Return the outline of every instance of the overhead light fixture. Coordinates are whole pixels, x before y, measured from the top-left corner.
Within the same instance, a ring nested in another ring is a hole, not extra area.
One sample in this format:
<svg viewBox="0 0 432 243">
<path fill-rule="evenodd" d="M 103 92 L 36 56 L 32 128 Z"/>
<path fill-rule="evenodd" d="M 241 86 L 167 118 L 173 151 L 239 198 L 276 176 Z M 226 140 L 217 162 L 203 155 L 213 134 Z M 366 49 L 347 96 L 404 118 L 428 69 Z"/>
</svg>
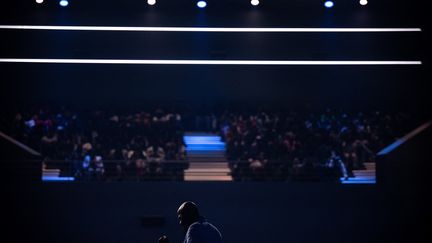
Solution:
<svg viewBox="0 0 432 243">
<path fill-rule="evenodd" d="M 421 32 L 422 28 L 238 28 L 216 27 L 148 27 L 118 26 L 84 26 L 62 25 L 0 25 L 0 30 L 4 30 L 8 29 L 13 30 L 51 30 L 84 31 L 134 31 L 145 32 L 149 31 L 164 32 L 241 32 L 258 33 L 267 32 L 271 33 L 306 32 L 312 33 L 329 32 L 358 32 L 356 33 L 365 32 Z"/>
<path fill-rule="evenodd" d="M 333 1 L 326 1 L 324 4 L 325 7 L 328 8 L 332 8 L 334 5 Z"/>
<path fill-rule="evenodd" d="M 208 4 L 204 1 L 198 1 L 197 4 L 198 7 L 201 8 L 205 8 L 207 5 Z"/>
<path fill-rule="evenodd" d="M 62 0 L 59 2 L 60 6 L 65 7 L 69 5 L 67 4 L 69 4 L 67 0 Z"/>
<path fill-rule="evenodd" d="M 36 3 L 40 4 L 44 2 L 44 0 L 36 0 Z"/>
<path fill-rule="evenodd" d="M 122 26 L 59 26 L 37 25 L 0 25 L 0 30 L 4 29 L 23 30 L 50 30 L 73 31 L 128 31 L 132 32 L 136 31 L 141 32 L 214 32 L 244 32 L 257 33 L 266 32 L 277 33 L 300 32 L 309 32 L 313 33 L 330 32 L 334 33 L 339 32 L 422 32 L 422 28 L 237 28 L 215 27 L 144 27 Z"/>
<path fill-rule="evenodd" d="M 49 59 L 27 58 L 0 58 L 0 63 L 42 63 L 65 64 L 106 64 L 139 65 L 422 65 L 422 61 L 343 61 L 316 60 L 312 61 L 296 60 L 177 60 L 167 60 L 141 59 Z"/>
<path fill-rule="evenodd" d="M 368 1 L 366 0 L 361 0 L 359 1 L 360 5 L 364 6 L 368 4 Z"/>
<path fill-rule="evenodd" d="M 251 0 L 251 5 L 255 6 L 259 5 L 259 0 Z"/>
<path fill-rule="evenodd" d="M 156 0 L 147 0 L 148 5 L 155 5 L 156 4 Z"/>
</svg>

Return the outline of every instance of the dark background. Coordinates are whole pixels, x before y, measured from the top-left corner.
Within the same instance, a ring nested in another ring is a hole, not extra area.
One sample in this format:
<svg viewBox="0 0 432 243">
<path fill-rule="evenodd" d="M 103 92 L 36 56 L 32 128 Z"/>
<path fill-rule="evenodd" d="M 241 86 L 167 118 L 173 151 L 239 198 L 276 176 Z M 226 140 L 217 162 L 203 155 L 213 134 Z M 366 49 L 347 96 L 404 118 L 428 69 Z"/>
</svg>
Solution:
<svg viewBox="0 0 432 243">
<path fill-rule="evenodd" d="M 232 106 L 239 104 L 252 105 L 265 104 L 303 109 L 305 105 L 312 107 L 325 107 L 363 110 L 372 109 L 419 109 L 418 113 L 428 112 L 424 105 L 429 99 L 429 45 L 427 37 L 429 30 L 422 1 L 369 1 L 368 6 L 360 6 L 357 1 L 336 1 L 332 9 L 325 9 L 322 1 L 262 1 L 258 7 L 252 7 L 248 1 L 208 1 L 208 7 L 202 10 L 197 8 L 194 1 L 158 1 L 155 6 L 148 6 L 144 0 L 128 1 L 71 1 L 67 8 L 60 7 L 57 1 L 47 1 L 40 5 L 30 1 L 9 1 L 0 9 L 0 24 L 62 25 L 133 26 L 198 26 L 221 27 L 394 27 L 422 28 L 423 32 L 395 33 L 221 33 L 141 32 L 54 31 L 34 30 L 0 30 L 0 56 L 14 58 L 173 59 L 256 60 L 421 60 L 424 64 L 420 66 L 286 66 L 128 65 L 32 64 L 0 64 L 2 76 L 1 89 L 2 103 L 19 105 L 57 103 L 81 106 L 114 106 L 122 107 L 154 105 L 165 103 L 200 104 Z"/>
<path fill-rule="evenodd" d="M 322 1 L 262 1 L 258 8 L 251 7 L 249 1 L 229 0 L 210 1 L 205 11 L 197 9 L 194 1 L 159 1 L 151 8 L 144 0 L 128 1 L 70 1 L 69 7 L 61 8 L 55 0 L 39 5 L 30 0 L 3 2 L 0 9 L 0 24 L 68 25 L 257 27 L 419 27 L 424 31 L 417 33 L 207 33 L 29 31 L 0 31 L 0 58 L 47 58 L 180 59 L 341 60 L 422 60 L 422 66 L 215 66 L 135 65 L 1 64 L 0 100 L 2 112 L 49 105 L 69 105 L 79 107 L 140 107 L 168 104 L 253 107 L 263 104 L 285 108 L 299 109 L 328 107 L 361 110 L 381 109 L 410 112 L 423 117 L 430 117 L 430 48 L 428 14 L 424 1 L 372 1 L 364 8 L 355 1 L 336 1 L 333 9 L 325 9 Z M 426 205 L 426 190 L 414 194 L 408 193 L 411 187 L 402 192 L 377 185 L 340 185 L 313 183 L 298 184 L 276 183 L 84 183 L 14 184 L 6 180 L 3 184 L 5 203 L 3 216 L 4 242 L 155 242 L 159 235 L 168 234 L 174 242 L 181 242 L 182 233 L 176 221 L 175 211 L 182 200 L 195 200 L 200 206 L 203 213 L 222 230 L 226 242 L 428 242 L 430 222 L 425 221 L 430 210 Z M 165 222 L 161 227 L 143 228 L 140 219 L 145 216 L 161 216 Z"/>
</svg>

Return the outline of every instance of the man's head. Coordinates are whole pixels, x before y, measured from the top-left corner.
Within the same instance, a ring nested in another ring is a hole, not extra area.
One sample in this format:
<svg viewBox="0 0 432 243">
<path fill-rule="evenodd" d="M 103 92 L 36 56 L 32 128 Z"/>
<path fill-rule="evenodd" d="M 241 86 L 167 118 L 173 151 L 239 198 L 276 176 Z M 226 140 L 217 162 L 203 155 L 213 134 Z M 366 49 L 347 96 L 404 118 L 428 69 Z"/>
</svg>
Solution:
<svg viewBox="0 0 432 243">
<path fill-rule="evenodd" d="M 179 222 L 183 227 L 187 228 L 193 223 L 199 220 L 200 215 L 197 207 L 195 203 L 189 201 L 185 201 L 187 202 L 182 203 L 177 211 Z"/>
</svg>

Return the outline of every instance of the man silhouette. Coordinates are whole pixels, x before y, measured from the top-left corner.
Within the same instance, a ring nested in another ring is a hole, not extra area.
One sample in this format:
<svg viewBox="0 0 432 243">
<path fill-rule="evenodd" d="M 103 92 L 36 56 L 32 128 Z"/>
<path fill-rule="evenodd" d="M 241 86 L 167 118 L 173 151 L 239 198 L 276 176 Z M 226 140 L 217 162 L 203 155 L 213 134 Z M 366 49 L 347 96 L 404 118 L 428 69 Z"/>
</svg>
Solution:
<svg viewBox="0 0 432 243">
<path fill-rule="evenodd" d="M 200 215 L 197 207 L 195 203 L 188 201 L 183 203 L 182 203 L 177 211 L 179 222 L 180 225 L 184 227 L 186 234 L 183 243 L 222 243 L 222 238 L 221 234 L 217 228 Z M 159 243 L 169 243 L 169 239 L 165 236 L 159 237 Z"/>
</svg>

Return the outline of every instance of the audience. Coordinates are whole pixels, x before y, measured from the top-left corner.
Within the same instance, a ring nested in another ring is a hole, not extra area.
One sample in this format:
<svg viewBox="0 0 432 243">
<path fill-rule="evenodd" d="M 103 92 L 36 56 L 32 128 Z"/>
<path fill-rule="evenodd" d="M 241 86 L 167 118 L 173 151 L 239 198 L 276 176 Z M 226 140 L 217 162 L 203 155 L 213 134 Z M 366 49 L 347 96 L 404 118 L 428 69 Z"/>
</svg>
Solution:
<svg viewBox="0 0 432 243">
<path fill-rule="evenodd" d="M 374 162 L 374 154 L 412 128 L 412 118 L 406 114 L 400 113 L 387 114 L 382 112 L 350 113 L 327 110 L 321 113 L 275 112 L 262 111 L 258 112 L 201 112 L 190 119 L 196 127 L 192 130 L 219 132 L 226 145 L 226 155 L 235 180 L 298 180 L 347 178 L 353 176 L 353 170 L 364 168 L 364 162 Z M 187 166 L 186 148 L 183 139 L 184 123 L 180 114 L 157 109 L 152 112 L 129 112 L 119 113 L 103 111 L 75 112 L 63 108 L 57 111 L 42 108 L 36 112 L 16 113 L 12 119 L 2 122 L 2 129 L 6 129 L 11 136 L 40 151 L 45 157 L 45 161 L 66 161 L 65 165 L 77 179 L 88 180 L 124 180 L 167 179 L 182 180 L 183 171 Z M 169 161 L 185 161 L 180 166 Z M 48 168 L 50 162 L 44 162 Z"/>
<path fill-rule="evenodd" d="M 322 113 L 316 113 L 302 114 L 293 112 L 281 113 L 258 112 L 254 113 L 232 113 L 226 112 L 219 118 L 221 126 L 220 131 L 226 143 L 226 152 L 235 180 L 255 180 L 263 178 L 281 179 L 285 180 L 289 176 L 293 179 L 300 179 L 304 178 L 311 179 L 317 174 L 316 178 L 323 179 L 326 175 L 330 179 L 342 177 L 347 178 L 353 175 L 351 171 L 364 168 L 364 162 L 373 162 L 375 153 L 391 142 L 396 138 L 407 132 L 407 123 L 411 118 L 403 113 L 393 114 L 384 114 L 379 112 L 363 113 L 342 113 L 329 110 Z M 278 175 L 285 176 L 285 178 L 278 178 Z M 262 176 L 264 174 L 273 176 Z"/>
<path fill-rule="evenodd" d="M 55 112 L 43 109 L 32 113 L 17 113 L 12 123 L 10 131 L 12 136 L 38 150 L 44 155 L 47 161 L 67 161 L 72 163 L 73 174 L 76 178 L 86 180 L 103 180 L 107 177 L 120 180 L 133 178 L 139 180 L 151 175 L 166 176 L 169 171 L 165 171 L 164 161 L 186 160 L 186 151 L 183 139 L 182 118 L 180 114 L 167 112 L 157 108 L 153 113 L 145 112 L 139 112 L 128 114 L 120 114 L 98 111 L 75 113 L 65 109 Z M 104 160 L 117 161 L 117 164 L 104 166 Z M 184 170 L 183 165 L 179 169 Z"/>
</svg>

